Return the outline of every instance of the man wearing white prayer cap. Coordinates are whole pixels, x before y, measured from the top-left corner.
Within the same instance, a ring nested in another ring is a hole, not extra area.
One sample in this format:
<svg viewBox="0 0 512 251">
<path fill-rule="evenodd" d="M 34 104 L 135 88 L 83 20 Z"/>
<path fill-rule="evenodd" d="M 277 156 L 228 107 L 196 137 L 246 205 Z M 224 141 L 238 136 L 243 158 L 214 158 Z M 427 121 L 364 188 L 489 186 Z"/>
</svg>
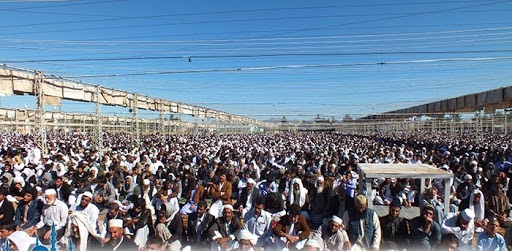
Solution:
<svg viewBox="0 0 512 251">
<path fill-rule="evenodd" d="M 223 216 L 216 219 L 212 226 L 209 228 L 208 233 L 210 237 L 213 241 L 212 246 L 212 250 L 221 250 L 225 251 L 227 250 L 231 250 L 235 247 L 236 241 L 235 233 L 243 228 L 242 224 L 237 216 L 233 215 L 233 206 L 228 204 L 223 206 L 222 214 Z"/>
<path fill-rule="evenodd" d="M 243 251 L 253 251 L 256 244 L 257 240 L 258 237 L 246 229 L 243 229 L 238 232 L 237 238 L 239 246 L 238 250 Z"/>
<path fill-rule="evenodd" d="M 46 203 L 43 208 L 40 221 L 34 226 L 28 229 L 33 237 L 36 233 L 41 242 L 45 245 L 49 245 L 51 239 L 52 225 L 54 224 L 57 235 L 56 237 L 58 241 L 64 234 L 66 227 L 68 216 L 68 209 L 67 205 L 63 202 L 57 199 L 57 193 L 55 189 L 47 189 L 44 194 L 44 196 Z"/>
<path fill-rule="evenodd" d="M 474 236 L 474 220 L 475 214 L 473 210 L 468 208 L 460 212 L 447 214 L 441 226 L 441 234 L 446 234 L 451 233 L 458 237 L 459 241 L 459 250 L 470 250 L 472 245 L 472 241 Z"/>
<path fill-rule="evenodd" d="M 323 251 L 324 249 L 324 245 L 321 239 L 310 238 L 312 239 L 308 239 L 305 244 L 303 249 L 301 250 L 310 251 Z"/>
<path fill-rule="evenodd" d="M 99 238 L 100 233 L 98 231 L 98 215 L 101 213 L 97 206 L 92 203 L 93 196 L 91 192 L 87 191 L 77 196 L 77 201 L 78 205 L 72 206 L 70 209 L 71 214 L 68 221 L 68 233 L 78 238 L 78 250 L 88 250 L 92 248 L 87 248 L 88 243 L 87 240 L 90 239 Z"/>
<path fill-rule="evenodd" d="M 259 193 L 259 191 L 255 186 L 256 183 L 254 179 L 248 177 L 246 187 L 242 188 L 239 194 L 235 207 L 240 213 L 242 219 L 248 211 L 250 211 L 253 206 L 254 202 L 254 199 L 258 197 Z"/>
<path fill-rule="evenodd" d="M 30 247 L 35 244 L 36 240 L 35 238 L 31 237 L 24 231 L 16 231 L 10 235 L 10 236 L 6 238 L 9 240 L 9 249 L 13 251 L 29 251 Z"/>
<path fill-rule="evenodd" d="M 339 216 L 333 215 L 328 221 L 327 223 L 322 225 L 315 231 L 313 235 L 313 239 L 320 240 L 323 245 L 319 250 L 327 250 L 331 251 L 338 250 L 350 250 L 351 246 L 347 233 L 344 229 L 343 221 Z"/>
<path fill-rule="evenodd" d="M 138 247 L 132 240 L 124 237 L 124 221 L 120 219 L 112 219 L 108 221 L 109 239 L 108 237 L 102 249 L 106 250 L 121 251 L 137 251 Z"/>
</svg>

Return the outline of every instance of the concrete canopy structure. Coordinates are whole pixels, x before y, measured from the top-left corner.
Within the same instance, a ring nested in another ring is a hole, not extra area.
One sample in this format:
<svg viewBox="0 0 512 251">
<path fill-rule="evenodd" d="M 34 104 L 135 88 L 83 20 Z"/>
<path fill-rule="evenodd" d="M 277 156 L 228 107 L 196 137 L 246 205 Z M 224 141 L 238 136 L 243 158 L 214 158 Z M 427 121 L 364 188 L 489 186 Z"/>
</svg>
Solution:
<svg viewBox="0 0 512 251">
<path fill-rule="evenodd" d="M 173 113 L 194 116 L 200 118 L 211 118 L 220 121 L 224 121 L 243 124 L 262 124 L 258 120 L 243 116 L 237 115 L 200 106 L 158 98 L 149 97 L 135 93 L 98 86 L 61 78 L 50 75 L 45 75 L 40 72 L 20 69 L 4 65 L 0 66 L 0 96 L 21 95 L 26 94 L 36 96 L 40 99 L 41 105 L 46 105 L 61 106 L 61 100 L 69 100 L 83 102 L 93 102 L 98 104 L 107 106 L 128 107 L 132 109 L 138 109 L 156 111 L 166 113 Z"/>
<path fill-rule="evenodd" d="M 420 193 L 422 194 L 425 189 L 425 179 L 429 178 L 432 179 L 444 179 L 444 208 L 445 214 L 449 212 L 450 181 L 453 177 L 453 174 L 430 165 L 422 164 L 373 164 L 361 163 L 358 165 L 359 173 L 359 194 L 365 194 L 364 187 L 371 190 L 371 179 L 384 178 L 406 178 L 421 179 Z M 368 206 L 373 208 L 373 201 L 368 200 Z M 366 194 L 370 194 L 370 191 L 366 191 Z"/>
<path fill-rule="evenodd" d="M 496 109 L 503 109 L 512 107 L 512 86 L 508 86 L 482 92 L 469 94 L 461 96 L 429 103 L 407 108 L 387 112 L 380 114 L 372 115 L 357 119 L 357 121 L 365 121 L 388 120 L 398 118 L 407 118 L 419 116 L 428 116 L 434 114 L 457 113 L 472 112 L 484 110 L 485 113 L 494 113 Z"/>
</svg>

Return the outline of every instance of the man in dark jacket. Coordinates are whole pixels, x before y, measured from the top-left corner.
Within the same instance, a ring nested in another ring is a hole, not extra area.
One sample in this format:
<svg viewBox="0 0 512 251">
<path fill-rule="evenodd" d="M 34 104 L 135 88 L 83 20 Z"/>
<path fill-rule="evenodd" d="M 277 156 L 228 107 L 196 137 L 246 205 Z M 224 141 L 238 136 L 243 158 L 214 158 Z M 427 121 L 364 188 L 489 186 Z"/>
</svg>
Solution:
<svg viewBox="0 0 512 251">
<path fill-rule="evenodd" d="M 55 189 L 57 192 L 57 199 L 64 202 L 65 204 L 69 206 L 68 201 L 70 196 L 73 189 L 70 185 L 64 182 L 62 177 L 56 177 L 54 183 L 55 184 L 49 188 L 51 188 Z"/>
<path fill-rule="evenodd" d="M 238 209 L 241 217 L 245 217 L 243 216 L 251 209 L 253 205 L 253 201 L 259 196 L 259 192 L 257 188 L 255 188 L 255 186 L 256 182 L 251 178 L 247 179 L 247 183 L 246 187 L 242 188 L 242 190 L 236 204 L 235 204 L 234 208 Z"/>
<path fill-rule="evenodd" d="M 197 205 L 197 211 L 192 213 L 188 215 L 187 234 L 187 243 L 193 247 L 197 247 L 201 250 L 209 248 L 210 246 L 208 231 L 215 221 L 215 217 L 208 213 L 207 208 L 208 206 L 206 200 L 200 200 Z"/>
<path fill-rule="evenodd" d="M 229 250 L 233 250 L 234 245 L 236 242 L 236 238 L 235 234 L 243 228 L 242 224 L 239 219 L 233 213 L 233 206 L 228 204 L 223 207 L 222 214 L 223 216 L 215 220 L 214 224 L 210 227 L 208 231 L 209 237 L 213 240 L 212 245 L 212 249 L 216 247 L 216 249 L 225 251 Z"/>
<path fill-rule="evenodd" d="M 410 224 L 411 230 L 411 244 L 414 244 L 412 248 L 415 250 L 430 250 L 441 241 L 441 232 L 440 227 L 438 223 L 434 221 L 435 209 L 432 205 L 428 204 L 421 210 L 421 215 L 413 219 Z"/>
<path fill-rule="evenodd" d="M 14 223 L 14 214 L 15 212 L 12 203 L 6 200 L 6 196 L 8 195 L 8 189 L 4 187 L 0 187 L 0 226 L 6 225 Z"/>
<path fill-rule="evenodd" d="M 330 197 L 329 201 L 328 201 L 326 209 L 324 212 L 324 218 L 327 218 L 333 216 L 331 215 L 335 215 L 341 218 L 343 217 L 344 213 L 348 210 L 352 208 L 354 208 L 354 200 L 352 197 L 348 196 L 347 195 L 345 186 L 342 183 L 335 188 L 336 194 L 336 195 Z"/>
<path fill-rule="evenodd" d="M 20 230 L 24 230 L 28 228 L 36 225 L 40 220 L 41 213 L 43 206 L 43 202 L 37 199 L 37 192 L 36 188 L 29 187 L 23 190 L 23 198 L 20 202 L 16 210 L 15 217 L 15 222 L 17 226 L 18 226 Z"/>
<path fill-rule="evenodd" d="M 407 242 L 409 236 L 410 228 L 408 222 L 404 217 L 400 216 L 401 207 L 401 203 L 399 197 L 394 197 L 389 207 L 389 213 L 386 215 L 379 218 L 382 231 L 382 242 L 392 242 L 398 245 L 399 247 L 406 248 L 408 243 Z"/>
</svg>

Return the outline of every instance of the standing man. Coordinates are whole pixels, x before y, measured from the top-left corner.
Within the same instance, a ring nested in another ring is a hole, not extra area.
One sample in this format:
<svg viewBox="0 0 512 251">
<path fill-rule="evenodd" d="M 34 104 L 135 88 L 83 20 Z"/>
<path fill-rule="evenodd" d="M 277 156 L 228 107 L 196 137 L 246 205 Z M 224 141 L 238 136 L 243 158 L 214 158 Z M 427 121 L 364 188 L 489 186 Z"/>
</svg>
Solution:
<svg viewBox="0 0 512 251">
<path fill-rule="evenodd" d="M 381 239 L 381 230 L 378 216 L 374 210 L 368 208 L 367 199 L 364 195 L 360 194 L 355 197 L 355 207 L 346 211 L 343 217 L 343 222 L 347 223 L 346 229 L 351 243 L 354 249 L 351 250 L 379 250 Z"/>
</svg>

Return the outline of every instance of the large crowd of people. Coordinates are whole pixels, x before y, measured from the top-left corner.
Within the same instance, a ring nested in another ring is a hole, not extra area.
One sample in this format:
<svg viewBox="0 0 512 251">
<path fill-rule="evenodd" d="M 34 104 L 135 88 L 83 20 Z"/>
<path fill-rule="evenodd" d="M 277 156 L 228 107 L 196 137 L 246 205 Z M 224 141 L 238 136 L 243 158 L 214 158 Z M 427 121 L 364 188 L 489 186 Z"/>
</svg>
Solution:
<svg viewBox="0 0 512 251">
<path fill-rule="evenodd" d="M 97 149 L 91 135 L 76 133 L 54 133 L 47 135 L 47 154 L 35 144 L 33 135 L 10 133 L 0 134 L 0 249 L 26 251 L 37 242 L 50 246 L 50 240 L 56 239 L 60 248 L 82 251 L 90 250 L 277 250 L 508 250 L 512 245 L 512 221 L 510 214 L 512 163 L 512 138 L 507 134 L 476 133 L 469 131 L 454 133 L 439 131 L 411 131 L 407 132 L 377 132 L 365 135 L 350 135 L 333 132 L 306 132 L 263 134 L 238 134 L 144 135 L 136 146 L 131 134 L 103 134 L 103 147 Z M 428 164 L 453 174 L 450 184 L 450 213 L 444 214 L 444 196 L 439 196 L 445 184 L 442 180 L 428 179 L 421 185 L 419 179 L 374 179 L 362 194 L 356 187 L 359 181 L 358 163 Z M 402 208 L 420 207 L 420 213 L 410 220 L 400 215 Z M 371 204 L 387 206 L 390 213 L 381 215 L 367 205 Z"/>
</svg>

